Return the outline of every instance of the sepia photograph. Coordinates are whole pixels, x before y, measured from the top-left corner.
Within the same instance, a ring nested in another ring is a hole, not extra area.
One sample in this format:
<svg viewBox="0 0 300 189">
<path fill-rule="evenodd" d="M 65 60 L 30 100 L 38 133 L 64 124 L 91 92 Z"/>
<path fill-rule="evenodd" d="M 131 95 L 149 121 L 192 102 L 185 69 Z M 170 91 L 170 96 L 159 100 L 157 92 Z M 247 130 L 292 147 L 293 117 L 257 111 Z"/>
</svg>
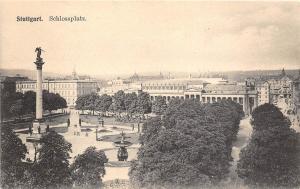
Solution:
<svg viewBox="0 0 300 189">
<path fill-rule="evenodd" d="M 131 1 L 124 0 L 54 1 L 47 0 L 33 1 L 10 1 L 0 0 L 0 116 L 1 122 L 0 189 L 140 189 L 300 189 L 300 5 L 298 1 Z"/>
</svg>

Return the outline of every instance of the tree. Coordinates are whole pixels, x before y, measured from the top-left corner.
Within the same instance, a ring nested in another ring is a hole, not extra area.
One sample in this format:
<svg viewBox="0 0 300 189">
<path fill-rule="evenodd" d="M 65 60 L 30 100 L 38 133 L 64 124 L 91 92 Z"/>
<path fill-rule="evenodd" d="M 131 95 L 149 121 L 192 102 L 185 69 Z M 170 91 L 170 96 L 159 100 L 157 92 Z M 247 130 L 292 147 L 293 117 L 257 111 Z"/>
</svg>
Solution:
<svg viewBox="0 0 300 189">
<path fill-rule="evenodd" d="M 75 104 L 76 104 L 75 107 L 76 110 L 81 110 L 83 112 L 86 108 L 86 106 L 85 105 L 87 96 L 85 95 L 81 96 L 79 96 L 76 101 Z"/>
<path fill-rule="evenodd" d="M 93 116 L 94 115 L 94 111 L 98 109 L 99 99 L 100 98 L 98 94 L 94 93 L 89 94 L 78 97 L 78 98 L 76 102 L 75 108 L 79 110 L 89 110 L 93 112 Z"/>
<path fill-rule="evenodd" d="M 96 150 L 96 147 L 88 147 L 84 152 L 84 153 L 79 155 L 75 157 L 75 161 L 74 162 L 71 166 L 72 177 L 76 186 L 79 186 L 85 188 L 98 188 L 100 187 L 102 183 L 102 179 L 101 179 L 105 174 L 105 168 L 104 164 L 108 162 L 108 160 L 103 150 Z"/>
<path fill-rule="evenodd" d="M 162 125 L 163 125 L 162 121 L 160 117 L 156 117 L 146 120 L 148 121 L 144 123 L 142 130 L 143 135 L 141 135 L 139 139 L 141 143 L 142 144 L 144 144 L 148 142 L 146 141 L 150 141 L 154 138 L 158 136 L 163 127 Z"/>
<path fill-rule="evenodd" d="M 299 187 L 300 183 L 300 136 L 294 130 L 290 128 L 291 124 L 287 117 L 285 117 L 277 107 L 271 104 L 265 104 L 258 107 L 253 111 L 251 123 L 253 127 L 252 135 L 249 144 L 241 150 L 240 157 L 237 167 L 238 176 L 244 179 L 244 182 L 248 185 L 259 187 Z"/>
<path fill-rule="evenodd" d="M 112 102 L 112 97 L 106 94 L 103 94 L 103 96 L 102 94 L 98 100 L 97 105 L 97 110 L 98 110 L 105 113 L 108 111 L 110 106 L 111 106 Z"/>
<path fill-rule="evenodd" d="M 137 93 L 127 93 L 129 94 L 125 94 L 124 99 L 124 105 L 127 113 L 131 114 L 135 112 L 136 111 L 135 107 L 136 107 L 135 105 L 138 99 L 137 95 L 135 94 Z"/>
<path fill-rule="evenodd" d="M 86 108 L 87 109 L 91 111 L 92 111 L 92 112 L 94 116 L 94 112 L 97 108 L 97 102 L 99 98 L 99 97 L 100 96 L 95 93 L 90 93 L 92 94 L 87 95 L 86 102 L 85 104 Z"/>
<path fill-rule="evenodd" d="M 48 91 L 44 90 L 43 93 L 43 108 L 44 110 L 48 110 L 50 113 L 50 115 L 53 110 L 63 109 L 61 108 L 66 108 L 67 106 L 66 100 L 58 94 L 50 93 Z"/>
<path fill-rule="evenodd" d="M 15 116 L 20 118 L 23 113 L 24 115 L 24 111 L 23 100 L 21 99 L 16 100 L 14 103 L 12 103 L 10 108 L 9 111 L 11 114 L 15 115 Z"/>
<path fill-rule="evenodd" d="M 158 114 L 156 115 L 160 115 L 164 113 L 167 108 L 166 100 L 161 96 L 158 96 L 155 100 L 152 106 L 152 112 Z"/>
<path fill-rule="evenodd" d="M 120 90 L 113 96 L 114 101 L 113 99 L 114 109 L 115 111 L 121 113 L 119 112 L 124 112 L 122 111 L 126 110 L 125 107 L 124 98 L 125 100 L 125 95 L 124 91 Z"/>
<path fill-rule="evenodd" d="M 235 141 L 239 128 L 240 121 L 244 115 L 242 108 L 242 106 L 230 100 L 223 100 L 220 102 L 218 102 L 210 104 L 205 104 L 204 109 L 210 116 L 211 120 L 212 119 L 220 125 L 220 128 L 224 134 L 226 138 L 226 143 L 228 150 L 228 156 L 231 157 L 231 153 L 232 145 L 233 141 Z"/>
<path fill-rule="evenodd" d="M 25 113 L 32 113 L 36 111 L 36 93 L 33 91 L 26 91 L 24 94 L 23 101 L 24 103 Z"/>
<path fill-rule="evenodd" d="M 22 182 L 24 175 L 25 168 L 23 163 L 22 160 L 24 160 L 27 152 L 27 148 L 26 148 L 25 144 L 23 144 L 20 138 L 18 138 L 9 125 L 1 127 L 1 188 L 13 188 L 22 185 Z"/>
<path fill-rule="evenodd" d="M 138 94 L 137 103 L 137 110 L 138 108 L 137 112 L 141 114 L 143 114 L 150 113 L 151 111 L 151 104 L 150 97 L 149 93 L 143 92 L 142 92 Z"/>
<path fill-rule="evenodd" d="M 60 109 L 67 108 L 67 104 L 66 100 L 57 93 L 56 95 L 55 93 L 56 97 L 57 109 Z"/>
<path fill-rule="evenodd" d="M 71 182 L 71 173 L 69 167 L 69 152 L 71 152 L 71 144 L 66 141 L 63 136 L 60 135 L 53 131 L 51 131 L 42 137 L 40 141 L 41 143 L 41 147 L 38 151 L 39 155 L 37 160 L 34 164 L 31 171 L 32 185 L 37 188 L 59 188 L 66 187 L 70 186 Z"/>
<path fill-rule="evenodd" d="M 43 108 L 44 110 L 48 110 L 50 113 L 50 115 L 52 111 L 57 109 L 57 104 L 56 99 L 57 101 L 56 95 L 53 93 L 48 93 L 48 91 L 44 93 L 43 94 Z"/>
<path fill-rule="evenodd" d="M 141 187 L 156 186 L 158 185 L 166 188 L 179 187 L 183 188 L 191 186 L 205 185 L 218 182 L 225 178 L 227 173 L 229 173 L 230 162 L 231 158 L 228 155 L 231 150 L 227 148 L 226 139 L 220 124 L 211 113 L 213 111 L 206 111 L 204 105 L 194 100 L 184 100 L 174 99 L 169 105 L 162 119 L 158 117 L 147 120 L 143 129 L 143 134 L 140 139 L 142 145 L 138 153 L 138 160 L 132 163 L 129 174 L 131 182 Z"/>
</svg>

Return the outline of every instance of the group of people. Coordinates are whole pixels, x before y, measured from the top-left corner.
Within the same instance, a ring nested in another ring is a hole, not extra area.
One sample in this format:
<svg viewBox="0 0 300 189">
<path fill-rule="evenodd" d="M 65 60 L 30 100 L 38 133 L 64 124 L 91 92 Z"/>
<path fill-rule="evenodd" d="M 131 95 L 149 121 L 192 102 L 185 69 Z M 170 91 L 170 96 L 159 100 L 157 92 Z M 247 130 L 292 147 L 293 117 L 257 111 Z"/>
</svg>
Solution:
<svg viewBox="0 0 300 189">
<path fill-rule="evenodd" d="M 137 125 L 138 133 L 140 132 L 140 123 L 138 121 Z M 134 123 L 131 124 L 132 130 L 133 131 L 134 131 L 135 127 Z"/>
</svg>

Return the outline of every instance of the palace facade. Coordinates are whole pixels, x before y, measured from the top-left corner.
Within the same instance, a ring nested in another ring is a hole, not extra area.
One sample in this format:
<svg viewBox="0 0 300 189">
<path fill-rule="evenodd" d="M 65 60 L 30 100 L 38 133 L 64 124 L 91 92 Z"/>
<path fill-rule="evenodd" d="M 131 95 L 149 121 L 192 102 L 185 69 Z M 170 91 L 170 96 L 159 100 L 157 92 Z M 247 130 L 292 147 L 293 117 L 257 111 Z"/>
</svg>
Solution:
<svg viewBox="0 0 300 189">
<path fill-rule="evenodd" d="M 155 100 L 158 96 L 162 96 L 168 103 L 172 98 L 189 99 L 195 99 L 201 101 L 199 102 L 208 103 L 218 102 L 224 99 L 230 99 L 242 105 L 245 114 L 249 115 L 256 106 L 258 105 L 257 100 L 257 92 L 254 90 L 250 90 L 246 85 L 240 85 L 236 83 L 228 83 L 223 80 L 215 84 L 210 84 L 209 82 L 201 80 L 204 78 L 195 78 L 191 79 L 173 79 L 167 80 L 151 81 L 142 83 L 142 90 L 150 94 L 151 100 Z"/>
<path fill-rule="evenodd" d="M 70 80 L 44 80 L 42 86 L 43 90 L 47 90 L 52 93 L 57 93 L 62 97 L 66 99 L 68 107 L 69 106 L 74 106 L 76 101 L 79 96 L 92 93 L 92 92 L 96 92 L 98 86 L 96 81 L 90 80 L 82 80 L 72 79 Z M 26 81 L 17 81 L 16 84 L 16 92 L 19 92 L 24 93 L 28 91 L 35 91 L 36 89 L 36 81 L 34 80 L 28 80 Z"/>
</svg>

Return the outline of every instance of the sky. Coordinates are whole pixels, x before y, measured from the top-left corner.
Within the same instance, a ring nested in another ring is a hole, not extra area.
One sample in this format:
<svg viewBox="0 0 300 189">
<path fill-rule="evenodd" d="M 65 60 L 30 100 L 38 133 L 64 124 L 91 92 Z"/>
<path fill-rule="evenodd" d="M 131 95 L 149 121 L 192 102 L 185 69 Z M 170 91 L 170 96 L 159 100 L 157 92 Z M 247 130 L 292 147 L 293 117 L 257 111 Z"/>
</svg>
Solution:
<svg viewBox="0 0 300 189">
<path fill-rule="evenodd" d="M 114 1 L 98 2 L 47 2 L 0 2 L 0 67 L 7 69 L 25 69 L 34 70 L 35 48 L 40 45 L 45 51 L 41 54 L 46 63 L 43 69 L 48 72 L 70 74 L 74 67 L 79 74 L 99 75 L 159 72 L 197 72 L 243 70 L 280 69 L 300 69 L 300 4 L 296 2 L 160 2 L 118 2 Z M 86 16 L 86 22 L 48 22 L 48 16 Z M 16 16 L 43 16 L 44 22 L 16 22 Z"/>
</svg>

